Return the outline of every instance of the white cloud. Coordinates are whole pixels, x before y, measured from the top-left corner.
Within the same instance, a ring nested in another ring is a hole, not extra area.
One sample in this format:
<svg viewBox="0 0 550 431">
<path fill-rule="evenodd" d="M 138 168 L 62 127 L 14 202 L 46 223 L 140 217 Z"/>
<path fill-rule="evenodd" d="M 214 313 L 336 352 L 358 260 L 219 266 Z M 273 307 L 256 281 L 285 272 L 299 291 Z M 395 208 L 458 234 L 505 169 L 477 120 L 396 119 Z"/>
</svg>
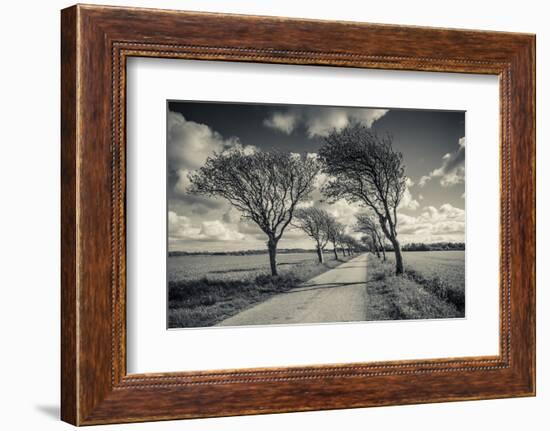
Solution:
<svg viewBox="0 0 550 431">
<path fill-rule="evenodd" d="M 405 190 L 401 200 L 399 204 L 398 209 L 404 209 L 415 210 L 419 208 L 420 204 L 418 200 L 414 199 L 409 189 L 410 187 L 414 186 L 414 182 L 409 178 L 407 178 L 405 184 Z"/>
<path fill-rule="evenodd" d="M 167 119 L 167 139 L 168 143 L 167 148 L 169 169 L 176 172 L 177 180 L 174 188 L 177 193 L 184 195 L 189 185 L 188 174 L 192 171 L 198 169 L 205 163 L 207 158 L 215 152 L 219 153 L 241 148 L 246 153 L 251 153 L 257 149 L 252 146 L 243 146 L 237 137 L 224 138 L 217 132 L 213 130 L 207 125 L 188 120 L 180 113 L 169 111 Z"/>
<path fill-rule="evenodd" d="M 370 128 L 373 123 L 385 115 L 389 111 L 386 109 L 352 108 L 316 107 L 296 107 L 290 108 L 285 112 L 276 111 L 269 117 L 264 120 L 264 125 L 282 132 L 288 134 L 292 133 L 301 122 L 303 124 L 309 137 L 320 137 L 327 136 L 329 132 L 334 129 L 339 130 L 354 122 L 360 123 Z"/>
<path fill-rule="evenodd" d="M 200 232 L 200 228 L 192 225 L 190 218 L 185 216 L 179 215 L 173 211 L 168 211 L 168 236 L 171 238 L 179 238 L 198 239 Z"/>
<path fill-rule="evenodd" d="M 318 173 L 314 180 L 313 187 L 316 189 L 320 189 L 329 181 L 330 177 L 330 176 L 322 172 Z"/>
<path fill-rule="evenodd" d="M 238 138 L 233 138 L 225 139 L 218 133 L 206 125 L 186 120 L 182 114 L 175 112 L 169 111 L 167 121 L 167 136 L 168 144 L 167 148 L 170 167 L 174 169 L 186 169 L 193 170 L 202 166 L 206 160 L 208 156 L 215 152 L 221 152 L 239 143 Z"/>
<path fill-rule="evenodd" d="M 187 190 L 190 185 L 190 182 L 188 176 L 191 171 L 187 169 L 178 169 L 177 172 L 177 181 L 174 187 L 175 191 L 181 194 L 185 194 Z"/>
<path fill-rule="evenodd" d="M 465 211 L 450 204 L 446 203 L 437 208 L 433 206 L 424 207 L 422 213 L 418 216 L 412 216 L 401 213 L 398 213 L 398 234 L 402 243 L 415 242 L 464 241 L 465 229 Z"/>
<path fill-rule="evenodd" d="M 386 114 L 389 110 L 383 109 L 351 108 L 332 108 L 321 107 L 307 110 L 305 116 L 305 123 L 309 137 L 319 136 L 320 137 L 327 136 L 333 129 L 340 130 L 353 122 L 361 123 L 370 128 L 372 124 Z"/>
<path fill-rule="evenodd" d="M 238 151 L 242 152 L 246 155 L 250 155 L 258 151 L 259 151 L 258 148 L 252 145 L 243 145 L 239 142 L 237 142 L 231 146 L 223 151 L 222 154 L 229 154 L 232 152 Z"/>
<path fill-rule="evenodd" d="M 241 214 L 238 210 L 233 207 L 230 206 L 224 214 L 223 213 L 222 219 L 224 222 L 232 224 L 234 223 L 238 223 L 241 219 Z"/>
<path fill-rule="evenodd" d="M 453 153 L 447 153 L 442 158 L 442 164 L 439 168 L 435 169 L 427 175 L 421 177 L 419 184 L 422 187 L 429 181 L 434 178 L 439 178 L 440 184 L 444 187 L 450 186 L 464 182 L 465 178 L 465 138 L 463 137 L 458 140 L 458 149 Z"/>
<path fill-rule="evenodd" d="M 307 115 L 305 121 L 307 132 L 309 137 L 321 136 L 327 136 L 332 129 L 340 130 L 348 125 L 350 121 L 350 117 L 344 109 L 330 108 L 323 109 L 319 109 L 314 115 Z"/>
<path fill-rule="evenodd" d="M 419 181 L 419 185 L 420 187 L 424 187 L 426 184 L 431 178 L 431 176 L 429 175 L 425 175 L 421 177 Z"/>
<path fill-rule="evenodd" d="M 331 204 L 327 203 L 318 204 L 318 206 L 324 209 L 331 215 L 339 222 L 347 226 L 353 226 L 356 222 L 356 215 L 361 212 L 362 208 L 358 203 L 350 203 L 344 199 L 341 199 Z"/>
<path fill-rule="evenodd" d="M 266 237 L 265 233 L 261 230 L 257 224 L 251 221 L 247 220 L 240 220 L 237 225 L 237 229 L 240 233 L 248 235 L 252 235 L 265 241 Z"/>
<path fill-rule="evenodd" d="M 289 225 L 289 226 L 284 233 L 281 241 L 285 241 L 286 243 L 285 247 L 293 248 L 299 246 L 297 247 L 302 247 L 311 249 L 312 247 L 311 243 L 311 239 L 302 229 Z M 302 241 L 302 244 L 297 244 L 297 241 Z"/>
<path fill-rule="evenodd" d="M 241 233 L 231 229 L 229 226 L 218 220 L 211 221 L 203 221 L 201 224 L 201 229 L 199 234 L 202 238 L 202 239 L 214 241 L 230 241 L 241 240 L 245 239 L 245 235 Z"/>
<path fill-rule="evenodd" d="M 313 207 L 315 203 L 314 200 L 306 200 L 308 201 L 303 201 L 298 203 L 296 207 L 299 208 L 308 208 Z"/>
<path fill-rule="evenodd" d="M 419 208 L 420 204 L 418 200 L 414 199 L 409 189 L 407 187 L 399 204 L 398 209 L 404 209 L 415 210 Z"/>
<path fill-rule="evenodd" d="M 282 113 L 284 112 L 275 112 L 268 118 L 264 119 L 263 124 L 268 127 L 278 130 L 288 135 L 293 131 L 296 125 L 298 119 L 295 115 L 290 112 Z"/>
<path fill-rule="evenodd" d="M 173 211 L 169 211 L 168 216 L 168 231 L 170 240 L 178 239 L 210 241 L 236 241 L 245 239 L 245 235 L 232 228 L 231 226 L 219 220 L 207 221 L 203 221 L 198 224 L 193 224 L 188 217 L 179 215 Z"/>
</svg>

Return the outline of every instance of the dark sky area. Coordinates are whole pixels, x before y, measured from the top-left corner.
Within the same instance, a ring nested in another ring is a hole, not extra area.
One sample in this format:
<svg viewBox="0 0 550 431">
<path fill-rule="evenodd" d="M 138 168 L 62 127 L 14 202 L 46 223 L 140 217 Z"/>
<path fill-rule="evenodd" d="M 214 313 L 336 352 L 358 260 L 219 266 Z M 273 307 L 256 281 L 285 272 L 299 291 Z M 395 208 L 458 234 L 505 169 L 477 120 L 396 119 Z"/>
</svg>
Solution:
<svg viewBox="0 0 550 431">
<path fill-rule="evenodd" d="M 243 144 L 256 146 L 264 150 L 277 149 L 283 151 L 302 152 L 316 152 L 322 143 L 322 137 L 308 138 L 305 125 L 301 124 L 289 135 L 282 135 L 278 130 L 266 127 L 263 122 L 274 111 L 282 111 L 292 105 L 239 104 L 225 103 L 169 102 L 168 106 L 169 110 L 180 113 L 188 120 L 207 125 L 225 137 L 237 136 Z M 391 109 L 388 113 L 374 123 L 372 128 L 384 132 L 388 131 L 394 136 L 394 147 L 403 153 L 407 166 L 413 172 L 423 169 L 426 162 L 435 166 L 440 160 L 442 154 L 455 151 L 458 139 L 465 135 L 464 112 L 420 110 Z"/>
</svg>

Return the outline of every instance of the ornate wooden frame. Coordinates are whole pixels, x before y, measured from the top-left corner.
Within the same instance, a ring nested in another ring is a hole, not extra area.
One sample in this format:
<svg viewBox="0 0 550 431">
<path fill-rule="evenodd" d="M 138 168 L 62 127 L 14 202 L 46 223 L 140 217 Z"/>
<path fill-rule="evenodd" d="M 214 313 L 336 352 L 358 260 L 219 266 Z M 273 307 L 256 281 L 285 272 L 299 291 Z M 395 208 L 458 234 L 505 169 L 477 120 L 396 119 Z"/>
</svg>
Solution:
<svg viewBox="0 0 550 431">
<path fill-rule="evenodd" d="M 61 419 L 76 425 L 375 406 L 535 395 L 535 35 L 322 21 L 79 5 L 62 10 L 61 44 L 62 48 L 62 344 Z M 125 364 L 125 94 L 126 58 L 136 56 L 351 67 L 492 74 L 500 76 L 501 136 L 501 308 L 500 355 L 493 357 L 446 358 L 434 360 L 344 364 L 322 366 L 127 375 Z"/>
</svg>

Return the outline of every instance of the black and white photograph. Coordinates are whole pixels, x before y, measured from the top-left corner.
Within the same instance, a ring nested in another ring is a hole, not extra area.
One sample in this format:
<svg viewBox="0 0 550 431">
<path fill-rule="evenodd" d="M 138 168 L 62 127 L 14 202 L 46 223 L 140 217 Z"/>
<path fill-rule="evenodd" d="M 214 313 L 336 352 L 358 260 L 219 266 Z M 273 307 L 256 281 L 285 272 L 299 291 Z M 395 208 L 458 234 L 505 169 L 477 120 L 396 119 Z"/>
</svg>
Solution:
<svg viewBox="0 0 550 431">
<path fill-rule="evenodd" d="M 183 101 L 167 101 L 167 325 L 169 329 L 223 326 L 279 325 L 465 318 L 465 112 L 417 109 Z"/>
</svg>

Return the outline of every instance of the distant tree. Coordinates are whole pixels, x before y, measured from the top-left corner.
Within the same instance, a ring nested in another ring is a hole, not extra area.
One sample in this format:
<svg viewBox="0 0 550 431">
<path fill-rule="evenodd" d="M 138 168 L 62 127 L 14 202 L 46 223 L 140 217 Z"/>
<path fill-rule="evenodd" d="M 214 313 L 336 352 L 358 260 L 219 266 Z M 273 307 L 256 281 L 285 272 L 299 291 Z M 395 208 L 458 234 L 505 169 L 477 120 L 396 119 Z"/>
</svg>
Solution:
<svg viewBox="0 0 550 431">
<path fill-rule="evenodd" d="M 372 210 L 378 219 L 381 229 L 392 245 L 396 256 L 395 274 L 403 274 L 403 260 L 397 232 L 397 208 L 406 189 L 403 159 L 402 154 L 394 150 L 392 146 L 392 138 L 388 135 L 380 135 L 365 126 L 358 124 L 354 124 L 338 131 L 334 130 L 325 138 L 325 142 L 319 151 L 319 156 L 324 165 L 324 170 L 332 179 L 324 186 L 323 191 L 332 201 L 343 198 L 352 203 L 359 202 Z"/>
<path fill-rule="evenodd" d="M 345 242 L 347 251 L 350 256 L 353 256 L 354 252 L 354 250 L 352 246 L 352 243 L 349 238 L 346 238 Z"/>
<path fill-rule="evenodd" d="M 405 251 L 431 251 L 460 250 L 465 250 L 465 244 L 462 242 L 453 243 L 455 242 L 438 242 L 434 243 L 411 243 L 404 245 L 402 249 Z"/>
<path fill-rule="evenodd" d="M 351 245 L 353 252 L 358 252 L 362 250 L 362 247 L 359 241 L 357 241 L 353 236 L 352 238 L 352 239 Z"/>
<path fill-rule="evenodd" d="M 364 235 L 361 240 L 369 249 L 376 257 L 380 259 L 381 258 L 380 249 L 380 248 L 376 241 L 372 235 L 373 234 L 368 234 L 370 235 Z"/>
<path fill-rule="evenodd" d="M 365 234 L 370 235 L 377 257 L 380 257 L 380 253 L 382 253 L 383 261 L 387 261 L 386 260 L 385 248 L 383 243 L 382 236 L 383 235 L 380 231 L 380 227 L 370 215 L 366 213 L 362 213 L 357 216 L 356 230 Z"/>
<path fill-rule="evenodd" d="M 340 239 L 339 243 L 337 244 L 339 244 L 342 255 L 343 256 L 345 257 L 346 256 L 345 245 L 342 241 L 342 239 Z"/>
<path fill-rule="evenodd" d="M 336 260 L 338 259 L 337 248 L 341 240 L 344 235 L 345 231 L 344 225 L 338 222 L 331 216 L 329 220 L 328 231 L 328 240 L 332 243 L 334 256 Z"/>
<path fill-rule="evenodd" d="M 304 157 L 294 154 L 278 152 L 248 152 L 239 147 L 230 151 L 215 154 L 209 158 L 201 168 L 189 175 L 191 185 L 189 193 L 223 197 L 239 210 L 243 218 L 255 222 L 266 235 L 272 276 L 277 274 L 277 246 L 285 230 L 291 222 L 298 203 L 305 200 L 313 189 L 314 181 L 321 167 L 316 158 Z"/>
<path fill-rule="evenodd" d="M 340 247 L 342 251 L 343 256 L 350 255 L 351 255 L 348 246 L 349 237 L 345 234 L 341 236 L 339 241 Z"/>
<path fill-rule="evenodd" d="M 349 256 L 353 255 L 355 251 L 359 249 L 357 241 L 354 238 L 349 235 L 343 235 L 341 239 L 342 248 L 346 250 Z"/>
<path fill-rule="evenodd" d="M 360 244 L 354 237 L 350 236 L 349 243 L 350 248 L 352 252 L 352 254 L 354 254 L 360 250 L 361 248 Z"/>
<path fill-rule="evenodd" d="M 377 255 L 377 257 L 380 257 L 379 252 L 378 254 L 377 249 L 375 246 L 371 235 L 363 235 L 361 238 L 361 243 L 363 244 L 367 251 Z"/>
<path fill-rule="evenodd" d="M 314 207 L 309 207 L 307 208 L 301 208 L 296 210 L 293 225 L 304 231 L 307 235 L 315 241 L 319 263 L 324 263 L 323 250 L 329 240 L 329 233 L 331 220 L 331 216 L 325 210 Z"/>
</svg>

